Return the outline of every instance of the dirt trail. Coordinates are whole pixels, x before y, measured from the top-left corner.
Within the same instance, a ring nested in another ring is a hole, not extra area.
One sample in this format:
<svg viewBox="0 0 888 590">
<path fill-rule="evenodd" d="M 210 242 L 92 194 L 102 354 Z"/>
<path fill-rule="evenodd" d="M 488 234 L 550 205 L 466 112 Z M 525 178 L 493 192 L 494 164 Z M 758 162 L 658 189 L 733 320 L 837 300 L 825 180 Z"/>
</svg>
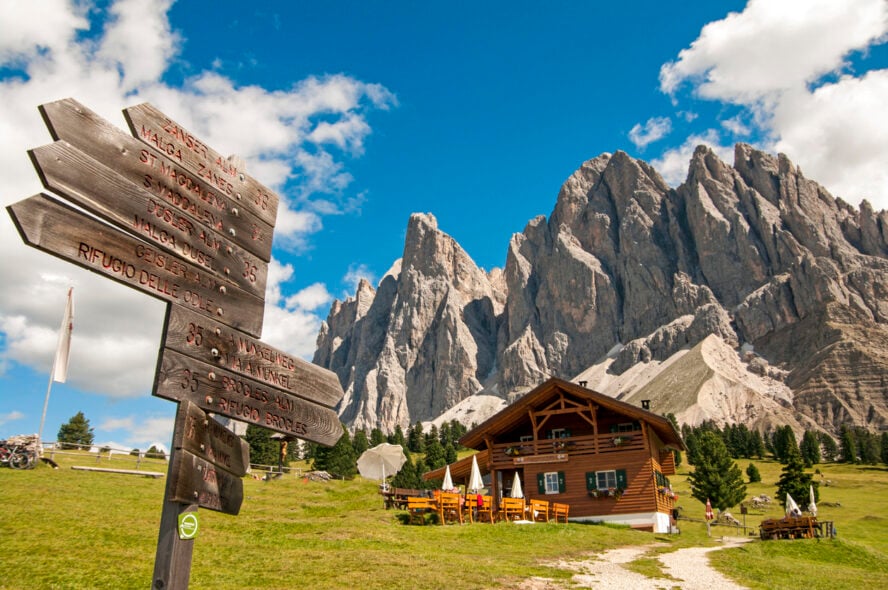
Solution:
<svg viewBox="0 0 888 590">
<path fill-rule="evenodd" d="M 551 566 L 576 572 L 568 584 L 563 585 L 551 579 L 531 578 L 519 586 L 519 590 L 555 590 L 583 588 L 620 588 L 626 590 L 661 590 L 665 589 L 700 590 L 745 590 L 745 588 L 728 579 L 709 565 L 707 553 L 742 544 L 746 539 L 726 539 L 721 546 L 687 548 L 656 556 L 662 563 L 662 570 L 667 577 L 650 578 L 628 570 L 623 566 L 644 556 L 654 545 L 620 548 L 611 550 L 586 560 L 550 562 Z"/>
</svg>

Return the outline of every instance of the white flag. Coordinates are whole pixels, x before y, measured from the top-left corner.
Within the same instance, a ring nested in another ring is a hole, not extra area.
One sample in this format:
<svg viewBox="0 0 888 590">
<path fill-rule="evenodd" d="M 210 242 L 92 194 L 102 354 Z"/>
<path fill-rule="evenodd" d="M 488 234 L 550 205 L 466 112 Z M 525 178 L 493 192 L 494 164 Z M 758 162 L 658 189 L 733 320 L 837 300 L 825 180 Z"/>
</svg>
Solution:
<svg viewBox="0 0 888 590">
<path fill-rule="evenodd" d="M 70 345 L 73 328 L 74 309 L 73 298 L 73 286 L 68 290 L 67 302 L 65 312 L 61 325 L 53 372 L 53 380 L 62 383 L 66 381 L 69 357 Z"/>
</svg>

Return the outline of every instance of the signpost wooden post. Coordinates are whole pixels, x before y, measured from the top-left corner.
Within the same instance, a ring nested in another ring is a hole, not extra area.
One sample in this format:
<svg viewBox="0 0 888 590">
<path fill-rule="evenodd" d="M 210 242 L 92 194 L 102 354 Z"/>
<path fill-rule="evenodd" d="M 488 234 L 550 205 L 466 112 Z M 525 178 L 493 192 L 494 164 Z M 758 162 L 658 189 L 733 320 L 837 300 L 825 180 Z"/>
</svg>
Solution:
<svg viewBox="0 0 888 590">
<path fill-rule="evenodd" d="M 334 407 L 344 395 L 336 375 L 260 341 L 267 270 L 279 197 L 151 105 L 143 104 L 124 110 L 135 140 L 79 103 L 70 98 L 39 106 L 55 143 L 29 151 L 44 186 L 106 221 L 102 223 L 50 195 L 38 194 L 7 207 L 24 243 L 168 302 L 153 394 L 178 402 L 171 457 L 163 504 L 152 587 L 156 590 L 188 588 L 194 539 L 199 529 L 198 507 L 237 515 L 243 500 L 243 476 L 249 468 L 249 445 L 210 416 L 209 412 L 272 429 L 284 436 L 332 446 L 343 434 Z"/>
</svg>

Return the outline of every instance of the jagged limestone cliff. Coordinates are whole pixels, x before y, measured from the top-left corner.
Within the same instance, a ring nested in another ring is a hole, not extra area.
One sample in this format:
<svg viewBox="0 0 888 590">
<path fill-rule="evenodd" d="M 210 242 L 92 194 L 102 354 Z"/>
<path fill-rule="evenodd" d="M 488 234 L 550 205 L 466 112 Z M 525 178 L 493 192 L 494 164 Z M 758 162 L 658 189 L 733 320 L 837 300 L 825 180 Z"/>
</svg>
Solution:
<svg viewBox="0 0 888 590">
<path fill-rule="evenodd" d="M 774 157 L 741 144 L 736 147 L 733 167 L 722 162 L 706 147 L 697 148 L 685 184 L 671 190 L 651 166 L 620 152 L 586 161 L 563 185 L 550 218 L 538 217 L 510 241 L 504 271 L 483 272 L 451 238 L 439 230 L 432 215 L 415 215 L 410 218 L 403 258 L 375 289 L 362 282 L 355 297 L 335 304 L 319 336 L 315 362 L 337 372 L 347 392 L 339 412 L 350 426 L 392 428 L 435 417 L 478 392 L 512 398 L 551 375 L 573 378 L 607 358 L 607 372 L 617 376 L 641 364 L 662 362 L 714 336 L 745 361 L 751 377 L 737 377 L 740 389 L 723 387 L 739 396 L 744 380 L 765 372 L 788 387 L 788 397 L 772 407 L 780 420 L 836 428 L 843 423 L 888 428 L 888 245 L 888 212 L 875 213 L 865 201 L 857 210 L 806 178 L 784 155 Z M 712 418 L 730 422 L 738 417 L 717 415 L 739 407 L 726 401 Z M 673 410 L 695 420 L 691 403 Z M 762 426 L 769 417 L 740 417 Z"/>
</svg>

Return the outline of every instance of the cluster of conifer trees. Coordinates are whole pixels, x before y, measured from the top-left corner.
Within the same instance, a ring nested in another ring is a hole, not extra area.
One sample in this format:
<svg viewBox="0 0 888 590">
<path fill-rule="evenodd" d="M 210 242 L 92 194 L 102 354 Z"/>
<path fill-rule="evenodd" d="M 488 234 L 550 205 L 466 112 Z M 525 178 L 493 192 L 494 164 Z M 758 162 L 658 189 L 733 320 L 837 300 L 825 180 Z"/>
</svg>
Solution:
<svg viewBox="0 0 888 590">
<path fill-rule="evenodd" d="M 437 482 L 424 482 L 421 477 L 425 472 L 442 467 L 457 460 L 457 453 L 461 448 L 458 441 L 467 431 L 466 427 L 454 420 L 439 427 L 432 425 L 427 433 L 419 421 L 406 433 L 397 425 L 393 433 L 386 435 L 376 427 L 368 434 L 366 430 L 357 430 L 352 437 L 343 424 L 343 435 L 333 447 L 324 447 L 310 443 L 288 445 L 286 460 L 302 458 L 310 462 L 314 470 L 326 471 L 335 477 L 348 479 L 357 475 L 357 458 L 367 449 L 382 443 L 402 445 L 408 460 L 391 483 L 397 487 L 419 488 L 434 487 Z M 251 463 L 255 465 L 277 466 L 280 459 L 280 441 L 271 438 L 272 432 L 266 429 L 249 425 L 245 439 L 250 443 Z"/>
</svg>

